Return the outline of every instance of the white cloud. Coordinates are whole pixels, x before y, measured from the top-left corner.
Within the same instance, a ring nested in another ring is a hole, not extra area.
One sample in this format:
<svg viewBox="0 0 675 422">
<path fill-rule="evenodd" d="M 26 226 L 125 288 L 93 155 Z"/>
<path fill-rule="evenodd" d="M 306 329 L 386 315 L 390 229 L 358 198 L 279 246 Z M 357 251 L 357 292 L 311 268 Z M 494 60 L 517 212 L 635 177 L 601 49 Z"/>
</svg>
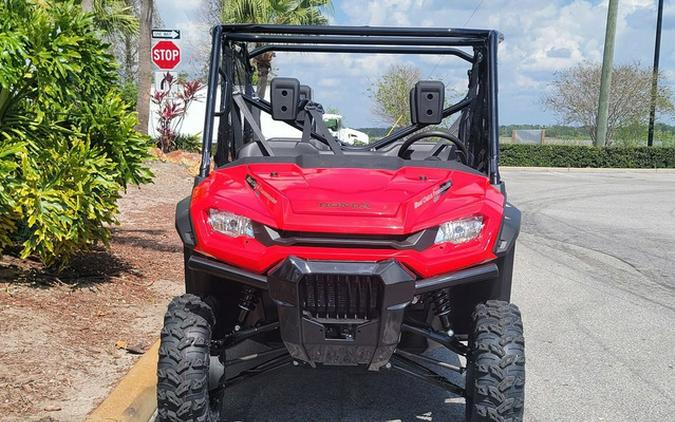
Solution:
<svg viewBox="0 0 675 422">
<path fill-rule="evenodd" d="M 334 88 L 339 87 L 341 83 L 340 79 L 336 78 L 325 78 L 320 80 L 319 85 L 323 88 Z"/>
<path fill-rule="evenodd" d="M 408 26 L 412 25 L 410 19 L 414 14 L 415 10 L 421 10 L 431 2 L 427 0 L 380 0 L 374 1 L 352 0 L 343 0 L 339 5 L 350 18 L 350 24 L 363 25 L 377 25 Z"/>
<path fill-rule="evenodd" d="M 169 8 L 182 11 L 187 12 L 197 9 L 201 9 L 205 3 L 204 0 L 156 0 L 155 2 L 157 10 L 161 13 L 165 9 Z"/>
<path fill-rule="evenodd" d="M 537 89 L 541 87 L 541 83 L 533 78 L 527 76 L 522 74 L 516 76 L 515 85 L 520 88 L 531 89 Z"/>
<path fill-rule="evenodd" d="M 210 28 L 208 24 L 202 21 L 192 20 L 187 20 L 170 25 L 172 29 L 179 29 L 181 32 L 181 39 L 177 42 L 181 47 L 183 55 L 183 60 L 180 71 L 186 71 L 190 73 L 199 73 L 208 59 L 210 47 Z"/>
</svg>

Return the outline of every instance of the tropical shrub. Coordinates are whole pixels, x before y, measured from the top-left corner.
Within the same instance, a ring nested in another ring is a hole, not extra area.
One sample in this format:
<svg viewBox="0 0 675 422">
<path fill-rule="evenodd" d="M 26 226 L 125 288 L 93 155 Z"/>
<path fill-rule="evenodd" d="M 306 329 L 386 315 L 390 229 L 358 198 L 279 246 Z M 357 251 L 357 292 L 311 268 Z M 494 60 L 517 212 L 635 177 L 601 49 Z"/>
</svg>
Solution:
<svg viewBox="0 0 675 422">
<path fill-rule="evenodd" d="M 180 136 L 183 123 L 191 104 L 195 101 L 199 101 L 202 97 L 199 91 L 202 89 L 203 85 L 199 80 L 188 81 L 175 78 L 171 73 L 167 72 L 164 76 L 160 84 L 162 89 L 155 91 L 150 100 L 157 106 L 157 130 L 158 136 L 157 143 L 163 152 L 168 152 L 176 148 L 176 139 Z"/>
<path fill-rule="evenodd" d="M 17 203 L 15 199 L 15 195 L 18 187 L 17 174 L 17 170 L 19 166 L 19 158 L 24 151 L 25 147 L 23 143 L 19 142 L 0 141 L 0 252 L 7 246 L 12 243 L 11 234 L 15 232 L 17 216 L 16 213 Z"/>
<path fill-rule="evenodd" d="M 201 148 L 202 140 L 201 133 L 195 133 L 197 134 L 183 135 L 179 135 L 175 138 L 174 142 L 174 146 L 176 150 L 191 152 L 200 152 Z"/>
<path fill-rule="evenodd" d="M 35 256 L 48 265 L 63 265 L 77 251 L 108 240 L 110 236 L 109 224 L 116 223 L 118 193 L 130 183 L 138 184 L 150 181 L 152 175 L 143 163 L 149 156 L 149 139 L 133 130 L 138 119 L 122 99 L 117 82 L 117 70 L 107 45 L 103 43 L 90 15 L 82 13 L 80 7 L 71 0 L 1 0 L 0 8 L 0 248 L 18 252 L 22 257 Z"/>
</svg>

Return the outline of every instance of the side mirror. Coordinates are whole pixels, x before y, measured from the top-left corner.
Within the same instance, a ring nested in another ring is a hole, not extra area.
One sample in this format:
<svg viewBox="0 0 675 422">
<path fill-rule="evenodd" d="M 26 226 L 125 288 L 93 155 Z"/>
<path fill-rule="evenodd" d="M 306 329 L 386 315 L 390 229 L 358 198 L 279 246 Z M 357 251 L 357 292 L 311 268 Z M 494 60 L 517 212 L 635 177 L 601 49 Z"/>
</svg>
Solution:
<svg viewBox="0 0 675 422">
<path fill-rule="evenodd" d="M 300 85 L 300 89 L 299 93 L 300 101 L 306 100 L 311 102 L 312 98 L 312 88 L 307 85 Z"/>
<path fill-rule="evenodd" d="M 445 87 L 443 83 L 439 81 L 418 81 L 410 93 L 411 121 L 414 124 L 438 124 L 442 122 L 443 118 L 443 111 L 445 99 Z"/>
<path fill-rule="evenodd" d="M 272 117 L 274 120 L 289 121 L 295 120 L 299 111 L 300 89 L 300 82 L 294 78 L 285 78 L 277 77 L 272 79 L 270 96 L 272 111 Z"/>
<path fill-rule="evenodd" d="M 312 101 L 312 90 L 309 86 L 305 85 L 300 85 L 300 92 L 299 96 L 301 104 L 305 102 L 303 101 Z M 305 113 L 300 112 L 297 117 L 297 121 L 303 123 L 305 118 Z"/>
</svg>

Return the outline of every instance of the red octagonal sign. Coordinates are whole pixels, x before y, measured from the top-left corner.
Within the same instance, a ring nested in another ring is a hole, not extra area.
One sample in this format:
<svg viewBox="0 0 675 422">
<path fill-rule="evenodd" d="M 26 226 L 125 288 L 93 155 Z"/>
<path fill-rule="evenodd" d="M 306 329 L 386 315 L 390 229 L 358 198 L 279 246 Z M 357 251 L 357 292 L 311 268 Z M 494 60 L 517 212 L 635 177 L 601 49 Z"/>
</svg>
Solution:
<svg viewBox="0 0 675 422">
<path fill-rule="evenodd" d="M 165 41 L 160 41 L 154 44 L 151 50 L 151 55 L 153 63 L 161 70 L 172 70 L 181 62 L 181 52 L 179 47 L 172 41 L 164 40 Z"/>
</svg>

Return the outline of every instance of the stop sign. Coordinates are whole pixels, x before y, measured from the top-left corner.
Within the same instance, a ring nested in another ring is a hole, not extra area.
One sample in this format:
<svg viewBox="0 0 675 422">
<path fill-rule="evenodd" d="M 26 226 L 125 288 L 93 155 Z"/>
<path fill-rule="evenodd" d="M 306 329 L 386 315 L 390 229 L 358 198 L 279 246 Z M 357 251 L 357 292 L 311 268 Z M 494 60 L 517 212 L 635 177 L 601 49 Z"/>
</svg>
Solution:
<svg viewBox="0 0 675 422">
<path fill-rule="evenodd" d="M 165 41 L 160 41 L 154 44 L 151 50 L 151 55 L 153 63 L 161 70 L 172 70 L 181 62 L 181 52 L 179 47 L 172 41 L 164 40 Z"/>
</svg>

